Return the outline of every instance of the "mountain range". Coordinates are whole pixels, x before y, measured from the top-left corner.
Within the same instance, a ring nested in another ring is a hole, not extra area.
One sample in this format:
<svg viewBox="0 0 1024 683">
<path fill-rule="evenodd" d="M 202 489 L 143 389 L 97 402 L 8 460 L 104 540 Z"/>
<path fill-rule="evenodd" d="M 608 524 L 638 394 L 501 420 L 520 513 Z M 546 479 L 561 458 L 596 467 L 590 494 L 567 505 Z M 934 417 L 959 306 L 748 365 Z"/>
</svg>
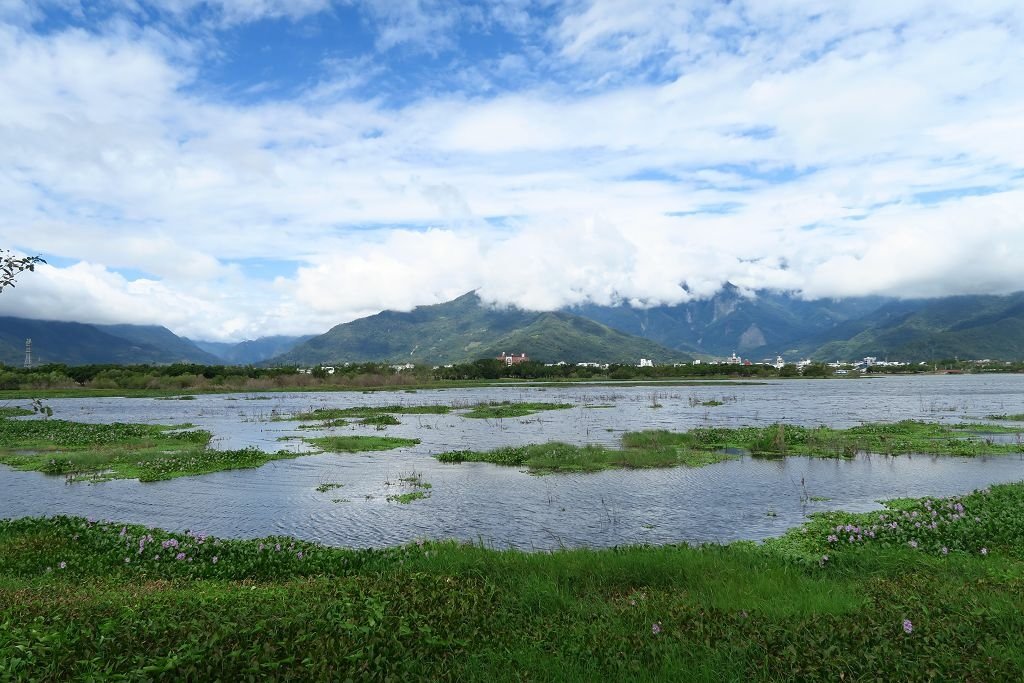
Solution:
<svg viewBox="0 0 1024 683">
<path fill-rule="evenodd" d="M 92 363 L 315 364 L 368 361 L 450 363 L 525 351 L 532 359 L 548 362 L 635 362 L 650 357 L 659 363 L 684 361 L 697 356 L 726 356 L 734 352 L 756 360 L 783 355 L 786 359 L 849 360 L 870 356 L 913 361 L 959 357 L 1013 360 L 1024 358 L 1024 294 L 958 296 L 929 299 L 860 298 L 804 300 L 792 294 L 773 292 L 744 292 L 729 284 L 712 298 L 653 308 L 585 305 L 551 313 L 487 306 L 472 292 L 445 303 L 418 307 L 408 312 L 387 311 L 335 326 L 322 335 L 301 337 L 277 336 L 235 343 L 192 341 L 159 326 L 86 324 L 0 317 L 0 362 L 14 367 L 23 364 L 25 338 L 32 338 L 34 362 Z"/>
<path fill-rule="evenodd" d="M 359 362 L 372 361 L 452 363 L 497 356 L 504 352 L 514 354 L 525 352 L 533 360 L 552 362 L 636 363 L 642 358 L 658 358 L 661 362 L 690 360 L 694 355 L 684 346 L 671 350 L 653 341 L 624 333 L 592 320 L 565 312 L 534 312 L 512 307 L 496 308 L 483 305 L 477 295 L 471 292 L 446 303 L 418 307 L 409 312 L 388 311 L 336 326 L 324 334 L 313 338 L 272 359 L 272 363 L 306 365 L 329 362 Z"/>
</svg>

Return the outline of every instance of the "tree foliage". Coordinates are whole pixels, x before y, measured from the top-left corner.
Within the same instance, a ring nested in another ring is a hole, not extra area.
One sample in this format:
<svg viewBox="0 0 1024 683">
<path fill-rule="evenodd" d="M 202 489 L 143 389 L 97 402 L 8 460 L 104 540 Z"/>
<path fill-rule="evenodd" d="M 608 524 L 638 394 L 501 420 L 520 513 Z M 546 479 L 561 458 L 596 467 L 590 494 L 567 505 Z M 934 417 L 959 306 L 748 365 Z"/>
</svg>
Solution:
<svg viewBox="0 0 1024 683">
<path fill-rule="evenodd" d="M 24 271 L 34 271 L 36 265 L 46 262 L 40 256 L 30 256 L 20 257 L 8 250 L 0 250 L 0 291 L 7 287 L 14 287 L 17 276 Z"/>
</svg>

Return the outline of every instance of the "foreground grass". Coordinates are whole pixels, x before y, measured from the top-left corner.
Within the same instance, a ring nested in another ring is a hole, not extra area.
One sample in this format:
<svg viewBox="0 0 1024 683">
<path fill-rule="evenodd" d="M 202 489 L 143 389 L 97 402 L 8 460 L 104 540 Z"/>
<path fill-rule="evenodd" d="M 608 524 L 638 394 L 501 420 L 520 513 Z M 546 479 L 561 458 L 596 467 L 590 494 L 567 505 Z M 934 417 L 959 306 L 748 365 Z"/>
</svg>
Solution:
<svg viewBox="0 0 1024 683">
<path fill-rule="evenodd" d="M 526 416 L 543 411 L 573 408 L 573 404 L 563 403 L 523 402 L 515 403 L 506 401 L 504 402 L 496 402 L 482 403 L 472 407 L 468 412 L 462 414 L 462 417 L 480 419 L 495 419 L 519 417 Z"/>
<path fill-rule="evenodd" d="M 894 423 L 874 423 L 846 429 L 815 428 L 778 424 L 762 427 L 724 428 L 699 428 L 680 433 L 663 430 L 649 430 L 624 434 L 619 450 L 596 445 L 577 446 L 558 442 L 495 449 L 488 451 L 459 450 L 441 453 L 435 456 L 441 463 L 488 462 L 500 465 L 525 467 L 537 472 L 568 471 L 597 471 L 612 468 L 638 468 L 706 465 L 736 457 L 735 453 L 744 452 L 763 457 L 794 455 L 814 457 L 851 457 L 864 452 L 892 455 L 915 453 L 956 456 L 1004 455 L 1024 453 L 1024 440 L 1013 443 L 996 443 L 982 435 L 972 434 L 980 428 L 976 425 L 949 426 L 913 421 Z M 1016 430 L 985 426 L 984 430 L 1014 433 Z"/>
<path fill-rule="evenodd" d="M 385 550 L 334 549 L 286 538 L 233 541 L 69 518 L 27 519 L 0 523 L 0 679 L 51 680 L 111 678 L 246 680 L 257 676 L 299 680 L 1018 680 L 1024 677 L 1024 483 L 955 498 L 899 501 L 888 511 L 843 517 L 877 533 L 872 541 L 832 542 L 838 518 L 817 517 L 806 527 L 765 545 L 642 547 L 527 554 L 435 541 Z M 915 548 L 898 536 L 882 538 L 881 526 L 894 518 L 912 523 L 929 509 L 938 511 L 928 541 Z"/>
</svg>

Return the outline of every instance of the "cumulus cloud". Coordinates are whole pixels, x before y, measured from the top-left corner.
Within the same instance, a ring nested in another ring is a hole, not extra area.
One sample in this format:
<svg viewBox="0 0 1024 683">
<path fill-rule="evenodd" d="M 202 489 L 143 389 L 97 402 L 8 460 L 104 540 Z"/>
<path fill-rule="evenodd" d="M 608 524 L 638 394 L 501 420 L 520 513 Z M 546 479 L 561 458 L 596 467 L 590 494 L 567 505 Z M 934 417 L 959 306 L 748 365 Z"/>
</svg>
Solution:
<svg viewBox="0 0 1024 683">
<path fill-rule="evenodd" d="M 373 0 L 344 6 L 360 14 L 367 48 L 360 55 L 319 59 L 296 96 L 235 98 L 207 77 L 241 23 L 316 18 L 340 7 L 326 2 L 168 0 L 144 4 L 166 20 L 144 23 L 132 8 L 116 20 L 36 32 L 47 5 L 0 4 L 0 245 L 49 256 L 54 263 L 0 298 L 0 312 L 66 319 L 160 323 L 191 336 L 221 338 L 315 331 L 386 308 L 406 310 L 476 289 L 487 302 L 545 309 L 587 302 L 650 305 L 710 296 L 728 281 L 747 289 L 784 289 L 812 297 L 871 295 L 921 296 L 1024 290 L 1020 267 L 1024 248 L 1024 24 L 1019 2 L 864 2 L 853 5 L 779 0 L 722 3 L 504 2 L 483 8 L 420 0 L 399 6 Z M 410 51 L 461 69 L 459 77 L 418 87 L 400 67 Z M 244 264 L 271 259 L 295 265 L 275 278 L 256 277 Z M 397 84 L 410 86 L 400 103 L 373 94 Z M 475 59 L 481 36 L 504 46 Z M 199 14 L 216 20 L 200 30 L 188 22 Z"/>
</svg>

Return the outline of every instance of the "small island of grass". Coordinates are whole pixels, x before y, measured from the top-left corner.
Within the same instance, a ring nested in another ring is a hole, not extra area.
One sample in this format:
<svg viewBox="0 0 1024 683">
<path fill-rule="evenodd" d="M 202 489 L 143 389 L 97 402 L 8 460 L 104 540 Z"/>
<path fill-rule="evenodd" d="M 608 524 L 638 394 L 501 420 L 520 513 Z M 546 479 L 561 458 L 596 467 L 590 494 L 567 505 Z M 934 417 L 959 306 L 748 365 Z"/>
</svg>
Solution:
<svg viewBox="0 0 1024 683">
<path fill-rule="evenodd" d="M 276 459 L 296 457 L 296 453 L 285 451 L 266 453 L 254 448 L 221 451 L 207 448 L 212 434 L 203 430 L 191 429 L 189 425 L 160 425 L 124 423 L 92 424 L 56 419 L 14 420 L 0 417 L 0 462 L 15 469 L 64 476 L 70 480 L 87 479 L 92 481 L 127 478 L 148 482 L 234 469 L 254 468 Z"/>
<path fill-rule="evenodd" d="M 407 414 L 427 414 L 440 415 L 449 413 L 452 408 L 442 405 L 430 405 L 412 406 L 391 405 L 387 406 L 357 406 L 345 408 L 318 408 L 288 416 L 278 416 L 273 419 L 277 421 L 323 421 L 347 418 L 374 418 L 382 415 Z"/>
<path fill-rule="evenodd" d="M 572 408 L 574 404 L 562 403 L 527 402 L 517 403 L 506 401 L 504 402 L 494 402 L 482 403 L 472 407 L 470 411 L 462 414 L 462 417 L 478 419 L 500 419 L 527 416 L 541 411 L 558 410 Z"/>
<path fill-rule="evenodd" d="M 303 438 L 302 440 L 326 452 L 343 453 L 374 451 L 382 451 L 411 446 L 421 443 L 419 439 L 413 439 L 393 437 L 354 435 L 344 435 L 342 436 L 330 436 L 310 438 Z"/>
<path fill-rule="evenodd" d="M 1021 444 L 1000 444 L 970 433 L 977 426 L 965 425 L 951 426 L 913 421 L 894 423 L 875 423 L 844 429 L 776 424 L 763 427 L 717 428 L 698 428 L 683 432 L 649 430 L 624 434 L 618 449 L 595 445 L 578 446 L 559 442 L 500 448 L 488 451 L 459 450 L 440 453 L 434 457 L 444 463 L 481 462 L 528 468 L 531 472 L 596 471 L 613 468 L 643 468 L 681 466 L 697 467 L 735 458 L 740 452 L 762 457 L 780 457 L 791 455 L 814 457 L 849 458 L 861 453 L 892 455 L 915 453 L 950 456 L 1006 455 L 1023 452 Z"/>
</svg>

